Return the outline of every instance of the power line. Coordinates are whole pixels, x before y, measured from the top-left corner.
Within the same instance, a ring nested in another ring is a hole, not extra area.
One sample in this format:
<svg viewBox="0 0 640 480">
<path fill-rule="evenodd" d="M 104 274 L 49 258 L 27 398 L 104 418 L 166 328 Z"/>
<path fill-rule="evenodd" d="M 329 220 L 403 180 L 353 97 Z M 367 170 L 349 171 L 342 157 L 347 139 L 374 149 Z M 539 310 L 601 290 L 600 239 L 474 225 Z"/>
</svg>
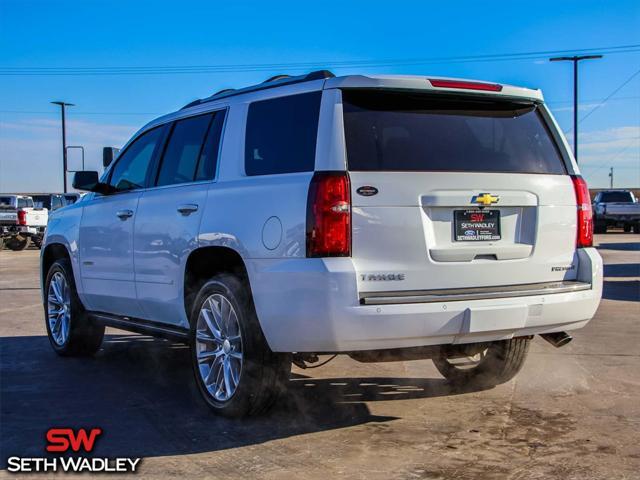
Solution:
<svg viewBox="0 0 640 480">
<path fill-rule="evenodd" d="M 239 64 L 216 65 L 148 66 L 75 67 L 0 67 L 0 75 L 7 76 L 47 76 L 70 75 L 91 75 L 95 76 L 116 75 L 159 75 L 248 72 L 280 69 L 285 70 L 306 70 L 326 66 L 336 69 L 359 67 L 382 67 L 395 66 L 456 63 L 510 61 L 540 59 L 552 55 L 559 55 L 567 53 L 585 53 L 596 51 L 607 54 L 614 54 L 640 52 L 640 44 L 607 47 L 579 49 L 573 50 L 554 50 L 463 56 L 458 56 L 403 59 L 335 61 Z"/>
<path fill-rule="evenodd" d="M 634 73 L 624 82 L 603 100 L 580 119 L 578 123 L 582 122 L 592 114 L 599 108 L 604 105 L 607 101 L 617 93 L 630 82 L 640 73 L 640 69 Z"/>
</svg>

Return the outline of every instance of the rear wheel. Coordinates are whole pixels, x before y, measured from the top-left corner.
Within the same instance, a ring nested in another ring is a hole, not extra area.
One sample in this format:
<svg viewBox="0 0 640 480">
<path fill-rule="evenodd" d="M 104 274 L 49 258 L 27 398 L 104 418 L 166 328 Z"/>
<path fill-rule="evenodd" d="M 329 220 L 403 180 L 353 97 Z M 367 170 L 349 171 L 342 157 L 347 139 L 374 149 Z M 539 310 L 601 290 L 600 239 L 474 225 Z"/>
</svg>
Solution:
<svg viewBox="0 0 640 480">
<path fill-rule="evenodd" d="M 237 417 L 261 413 L 271 407 L 288 382 L 291 366 L 291 354 L 273 353 L 268 346 L 259 324 L 247 285 L 237 277 L 229 274 L 219 274 L 202 286 L 194 302 L 191 317 L 190 343 L 193 369 L 200 394 L 205 401 L 215 412 L 225 416 Z"/>
<path fill-rule="evenodd" d="M 633 227 L 629 224 L 624 224 L 623 226 L 623 230 L 626 234 L 627 233 L 631 232 L 632 228 Z"/>
<path fill-rule="evenodd" d="M 45 283 L 45 290 L 44 309 L 46 326 L 49 339 L 54 350 L 61 356 L 85 356 L 94 354 L 100 347 L 104 334 L 105 327 L 93 322 L 80 302 L 76 290 L 71 265 L 68 259 L 59 259 L 50 267 Z"/>
<path fill-rule="evenodd" d="M 18 235 L 13 237 L 6 241 L 6 246 L 11 250 L 16 251 L 20 251 L 25 249 L 29 246 L 30 242 L 30 237 Z"/>
<path fill-rule="evenodd" d="M 457 385 L 471 385 L 481 387 L 489 387 L 504 383 L 512 379 L 522 367 L 527 355 L 530 342 L 529 338 L 522 337 L 508 340 L 488 343 L 476 349 L 471 345 L 467 347 L 469 355 L 465 355 L 465 351 L 452 354 L 450 350 L 443 349 L 443 355 L 432 360 L 440 373 L 450 382 Z"/>
<path fill-rule="evenodd" d="M 637 223 L 633 225 L 633 233 L 640 233 L 640 223 Z"/>
</svg>

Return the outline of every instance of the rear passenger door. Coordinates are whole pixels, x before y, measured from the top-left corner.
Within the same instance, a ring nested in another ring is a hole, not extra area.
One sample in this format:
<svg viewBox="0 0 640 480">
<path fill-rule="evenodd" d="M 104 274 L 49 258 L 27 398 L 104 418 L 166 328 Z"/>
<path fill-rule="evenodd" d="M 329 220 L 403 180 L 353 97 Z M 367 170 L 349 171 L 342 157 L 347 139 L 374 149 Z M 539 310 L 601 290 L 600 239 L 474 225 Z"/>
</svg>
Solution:
<svg viewBox="0 0 640 480">
<path fill-rule="evenodd" d="M 185 264 L 190 252 L 197 248 L 200 222 L 205 205 L 209 185 L 215 177 L 222 130 L 226 111 L 222 110 L 175 121 L 170 127 L 170 132 L 163 153 L 159 159 L 154 179 L 150 188 L 145 191 L 140 198 L 134 236 L 134 258 L 137 296 L 143 312 L 143 318 L 168 324 L 183 326 L 188 324 L 184 309 L 183 289 Z"/>
</svg>

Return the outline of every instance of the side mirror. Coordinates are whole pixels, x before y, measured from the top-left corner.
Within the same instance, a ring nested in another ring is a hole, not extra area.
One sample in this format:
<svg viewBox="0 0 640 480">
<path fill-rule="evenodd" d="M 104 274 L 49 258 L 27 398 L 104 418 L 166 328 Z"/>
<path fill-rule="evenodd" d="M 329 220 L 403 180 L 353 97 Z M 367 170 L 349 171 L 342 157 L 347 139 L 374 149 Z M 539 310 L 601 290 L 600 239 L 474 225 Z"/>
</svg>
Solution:
<svg viewBox="0 0 640 480">
<path fill-rule="evenodd" d="M 113 147 L 104 147 L 103 150 L 103 167 L 105 168 L 109 166 L 117 157 L 120 151 L 120 149 Z"/>
<path fill-rule="evenodd" d="M 72 184 L 73 188 L 79 190 L 94 192 L 105 194 L 111 193 L 112 187 L 106 184 L 99 182 L 98 172 L 94 171 L 79 171 L 74 174 L 74 178 Z"/>
</svg>

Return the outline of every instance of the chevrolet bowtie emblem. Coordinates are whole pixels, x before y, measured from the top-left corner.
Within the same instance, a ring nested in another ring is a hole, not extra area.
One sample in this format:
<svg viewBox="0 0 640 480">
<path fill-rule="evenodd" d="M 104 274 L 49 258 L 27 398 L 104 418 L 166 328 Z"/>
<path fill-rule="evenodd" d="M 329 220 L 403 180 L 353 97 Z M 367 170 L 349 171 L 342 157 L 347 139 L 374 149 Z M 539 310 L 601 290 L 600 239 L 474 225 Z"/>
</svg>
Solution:
<svg viewBox="0 0 640 480">
<path fill-rule="evenodd" d="M 488 193 L 482 193 L 471 198 L 471 202 L 485 206 L 488 206 L 498 202 L 500 197 L 498 195 L 494 196 Z"/>
</svg>

